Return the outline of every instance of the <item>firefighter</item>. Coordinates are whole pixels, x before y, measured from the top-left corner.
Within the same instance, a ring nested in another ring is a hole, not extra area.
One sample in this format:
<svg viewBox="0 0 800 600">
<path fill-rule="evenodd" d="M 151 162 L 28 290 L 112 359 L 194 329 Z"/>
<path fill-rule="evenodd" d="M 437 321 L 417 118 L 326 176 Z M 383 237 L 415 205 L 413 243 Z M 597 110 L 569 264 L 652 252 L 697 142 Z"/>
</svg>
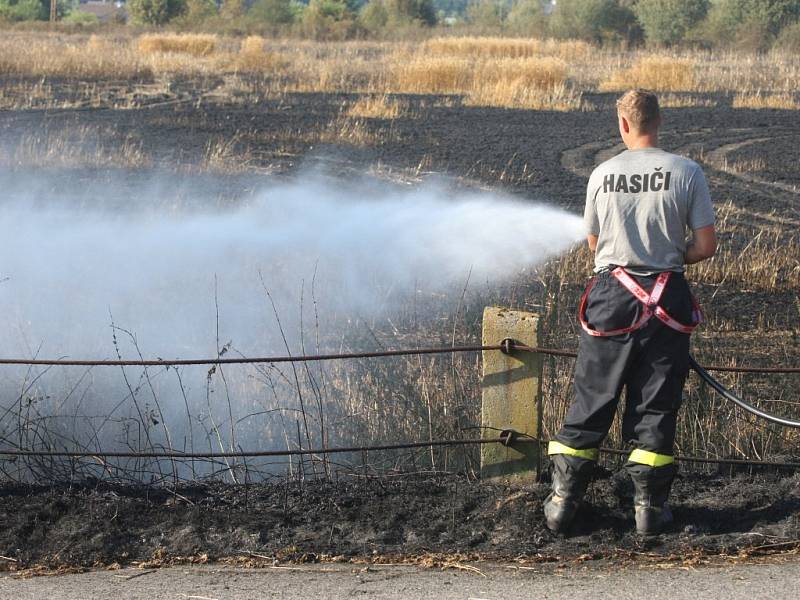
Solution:
<svg viewBox="0 0 800 600">
<path fill-rule="evenodd" d="M 705 176 L 697 163 L 658 148 L 658 135 L 661 119 L 657 95 L 645 90 L 630 90 L 616 101 L 619 132 L 627 149 L 596 168 L 589 179 L 584 217 L 589 248 L 594 252 L 594 274 L 579 308 L 582 328 L 574 383 L 575 396 L 562 427 L 549 445 L 553 474 L 552 491 L 543 506 L 547 525 L 553 532 L 565 532 L 574 518 L 598 458 L 598 450 L 611 425 L 623 387 L 626 399 L 622 420 L 623 439 L 634 447 L 625 464 L 634 484 L 634 507 L 637 532 L 643 535 L 657 534 L 673 519 L 666 502 L 676 471 L 673 454 L 676 421 L 688 368 L 690 333 L 702 318 L 684 277 L 685 266 L 710 258 L 716 251 L 714 213 Z"/>
</svg>

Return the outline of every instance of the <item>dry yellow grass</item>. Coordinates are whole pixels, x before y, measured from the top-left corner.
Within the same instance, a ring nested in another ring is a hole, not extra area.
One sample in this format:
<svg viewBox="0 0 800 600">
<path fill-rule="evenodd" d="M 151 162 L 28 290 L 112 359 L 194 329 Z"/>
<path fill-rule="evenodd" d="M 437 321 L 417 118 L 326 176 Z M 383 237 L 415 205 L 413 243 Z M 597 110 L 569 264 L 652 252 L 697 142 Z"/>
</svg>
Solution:
<svg viewBox="0 0 800 600">
<path fill-rule="evenodd" d="M 527 38 L 473 37 L 450 37 L 446 38 L 434 38 L 423 43 L 421 53 L 431 56 L 439 57 L 448 56 L 458 56 L 466 58 L 527 58 L 541 56 L 551 56 L 570 61 L 575 60 L 583 60 L 589 57 L 594 50 L 590 44 L 577 40 L 542 40 Z"/>
<path fill-rule="evenodd" d="M 786 93 L 774 94 L 770 93 L 754 92 L 756 93 L 737 94 L 733 99 L 732 104 L 733 108 L 760 109 L 775 109 L 796 110 L 800 109 L 800 105 L 793 94 Z"/>
<path fill-rule="evenodd" d="M 275 52 L 266 50 L 266 40 L 260 36 L 249 36 L 242 41 L 239 51 L 232 63 L 237 71 L 260 73 L 277 73 L 286 69 L 290 63 L 282 54 Z"/>
<path fill-rule="evenodd" d="M 481 87 L 473 92 L 465 99 L 464 104 L 470 106 L 492 106 L 508 108 L 539 110 L 572 111 L 581 109 L 581 95 L 573 89 L 563 84 L 541 88 L 528 85 L 523 78 L 499 80 L 493 85 Z"/>
<path fill-rule="evenodd" d="M 600 82 L 599 87 L 600 91 L 621 91 L 633 88 L 643 88 L 658 91 L 690 91 L 695 89 L 696 83 L 694 71 L 695 65 L 691 59 L 663 56 L 644 56 L 636 61 L 631 67 L 618 70 L 612 73 L 610 77 Z"/>
<path fill-rule="evenodd" d="M 130 137 L 126 137 L 120 140 L 113 129 L 106 129 L 83 126 L 63 131 L 42 131 L 23 136 L 10 152 L 8 158 L 14 166 L 57 168 L 83 168 L 88 167 L 107 168 L 111 167 L 140 168 L 152 166 L 152 160 L 144 150 L 141 142 Z"/>
<path fill-rule="evenodd" d="M 87 41 L 80 38 L 62 38 L 55 36 L 29 33 L 25 34 L 5 32 L 0 38 L 0 73 L 11 75 L 42 77 L 54 76 L 79 79 L 107 78 L 126 79 L 140 79 L 152 76 L 152 69 L 126 44 L 120 44 L 94 36 Z M 102 51 L 97 50 L 102 45 Z"/>
<path fill-rule="evenodd" d="M 353 92 L 377 97 L 397 93 L 460 95 L 465 104 L 549 110 L 579 110 L 589 105 L 579 99 L 582 91 L 645 87 L 661 91 L 737 91 L 736 107 L 798 109 L 793 94 L 800 76 L 800 60 L 788 54 L 753 55 L 699 52 L 688 55 L 648 55 L 593 47 L 583 42 L 483 37 L 435 38 L 419 44 L 404 42 L 339 42 L 280 41 L 254 36 L 247 38 L 201 35 L 153 34 L 136 37 L 117 33 L 88 36 L 29 31 L 8 32 L 0 40 L 0 73 L 30 77 L 56 77 L 88 81 L 134 79 L 158 82 L 177 74 L 190 77 L 241 75 L 247 92 L 236 96 L 242 102 L 294 92 Z M 714 106 L 714 99 L 662 94 L 662 105 L 671 108 Z M 24 98 L 15 93 L 1 93 L 3 106 L 19 105 Z M 261 79 L 246 78 L 249 73 L 260 75 Z"/>
<path fill-rule="evenodd" d="M 173 34 L 163 33 L 161 34 L 146 34 L 139 37 L 137 43 L 139 51 L 146 54 L 159 53 L 179 53 L 199 57 L 210 56 L 217 49 L 217 36 L 205 34 Z"/>
<path fill-rule="evenodd" d="M 568 65 L 560 58 L 548 57 L 471 59 L 455 57 L 445 58 L 429 57 L 422 51 L 412 59 L 398 63 L 390 80 L 389 89 L 396 92 L 431 94 L 461 94 L 466 96 L 466 104 L 524 108 L 542 108 L 558 110 L 573 110 L 579 108 L 580 96 L 566 86 Z"/>
<path fill-rule="evenodd" d="M 393 91 L 411 93 L 446 94 L 463 92 L 471 87 L 475 78 L 475 62 L 462 58 L 446 58 L 420 56 L 408 62 L 402 62 L 394 69 L 390 86 Z"/>
<path fill-rule="evenodd" d="M 352 118 L 395 119 L 403 116 L 407 116 L 408 109 L 406 104 L 385 94 L 381 95 L 368 95 L 364 96 L 351 105 L 345 112 L 346 116 Z"/>
<path fill-rule="evenodd" d="M 659 103 L 662 108 L 688 108 L 699 107 L 708 108 L 718 106 L 718 101 L 712 98 L 707 98 L 692 96 L 682 96 L 674 94 L 666 93 L 659 95 Z"/>
</svg>

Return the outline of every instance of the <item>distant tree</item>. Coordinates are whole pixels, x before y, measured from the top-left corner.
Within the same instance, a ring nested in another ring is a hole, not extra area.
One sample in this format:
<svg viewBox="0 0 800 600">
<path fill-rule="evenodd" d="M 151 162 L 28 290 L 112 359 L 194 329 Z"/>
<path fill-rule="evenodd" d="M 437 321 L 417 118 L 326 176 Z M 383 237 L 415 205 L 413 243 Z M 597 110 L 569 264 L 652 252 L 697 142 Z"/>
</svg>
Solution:
<svg viewBox="0 0 800 600">
<path fill-rule="evenodd" d="M 301 31 L 307 36 L 317 39 L 345 39 L 353 35 L 356 30 L 356 17 L 349 4 L 343 0 L 310 0 L 309 4 L 302 14 L 300 25 Z"/>
<path fill-rule="evenodd" d="M 290 0 L 256 0 L 248 12 L 249 15 L 258 20 L 274 25 L 286 25 L 294 22 L 297 14 L 294 3 Z"/>
<path fill-rule="evenodd" d="M 50 18 L 50 0 L 0 0 L 0 19 L 14 21 L 47 20 Z M 57 13 L 59 18 L 62 18 L 77 8 L 78 0 L 58 0 L 57 5 Z"/>
<path fill-rule="evenodd" d="M 699 29 L 698 37 L 718 46 L 732 46 L 754 50 L 763 50 L 769 47 L 784 27 L 800 20 L 800 0 L 714 0 L 707 17 Z"/>
<path fill-rule="evenodd" d="M 370 0 L 361 10 L 358 17 L 359 23 L 367 30 L 374 33 L 379 31 L 385 28 L 389 21 L 389 12 L 385 0 Z"/>
<path fill-rule="evenodd" d="M 780 33 L 775 43 L 776 48 L 787 51 L 796 53 L 800 53 L 800 20 L 783 28 Z"/>
<path fill-rule="evenodd" d="M 187 23 L 199 23 L 214 16 L 218 15 L 218 7 L 215 0 L 187 0 L 187 7 L 184 15 Z"/>
<path fill-rule="evenodd" d="M 514 33 L 536 37 L 542 37 L 546 34 L 547 20 L 544 11 L 542 0 L 517 0 L 511 7 L 506 20 L 509 30 Z"/>
<path fill-rule="evenodd" d="M 628 40 L 636 24 L 636 18 L 626 2 L 622 2 L 615 0 L 559 0 L 549 18 L 549 31 L 553 36 L 563 38 L 576 38 L 598 43 L 614 40 Z"/>
<path fill-rule="evenodd" d="M 375 32 L 385 28 L 393 28 L 411 25 L 431 26 L 436 24 L 437 18 L 432 0 L 370 0 L 360 11 L 358 20 L 361 25 L 369 31 Z"/>
<path fill-rule="evenodd" d="M 467 6 L 466 13 L 467 20 L 472 24 L 484 27 L 495 28 L 501 27 L 504 23 L 508 14 L 509 6 L 504 0 L 474 0 Z"/>
<path fill-rule="evenodd" d="M 231 21 L 240 19 L 245 14 L 246 8 L 244 0 L 223 0 L 222 4 L 219 11 L 220 16 L 224 19 Z"/>
<path fill-rule="evenodd" d="M 45 19 L 48 18 L 49 12 L 45 12 L 42 3 L 38 0 L 0 0 L 0 18 L 11 21 L 21 21 Z"/>
<path fill-rule="evenodd" d="M 641 24 L 648 44 L 661 45 L 673 45 L 681 42 L 692 27 L 706 16 L 709 8 L 709 0 L 639 0 L 633 7 L 633 11 Z"/>
<path fill-rule="evenodd" d="M 185 13 L 187 6 L 186 0 L 128 0 L 127 5 L 127 9 L 131 19 L 135 24 L 154 25 L 161 25 Z"/>
<path fill-rule="evenodd" d="M 469 0 L 433 0 L 434 8 L 437 13 L 447 16 L 461 16 L 465 15 Z"/>
<path fill-rule="evenodd" d="M 435 25 L 437 21 L 436 11 L 432 0 L 387 0 L 389 9 L 390 19 L 393 17 L 402 20 L 410 20 L 417 23 L 429 26 Z"/>
<path fill-rule="evenodd" d="M 800 19 L 800 0 L 715 0 L 709 14 L 709 20 L 720 30 L 732 35 L 742 25 L 748 23 L 758 23 L 772 34 L 776 34 L 785 26 Z"/>
</svg>

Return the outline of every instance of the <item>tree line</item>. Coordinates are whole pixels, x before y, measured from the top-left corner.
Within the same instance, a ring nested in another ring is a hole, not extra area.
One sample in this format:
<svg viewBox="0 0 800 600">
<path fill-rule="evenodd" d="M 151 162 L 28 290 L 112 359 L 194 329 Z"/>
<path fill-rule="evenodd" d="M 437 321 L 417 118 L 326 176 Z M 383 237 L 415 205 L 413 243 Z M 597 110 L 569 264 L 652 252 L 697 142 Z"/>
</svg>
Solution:
<svg viewBox="0 0 800 600">
<path fill-rule="evenodd" d="M 127 0 L 129 23 L 149 26 L 171 24 L 178 26 L 235 33 L 264 29 L 322 39 L 338 39 L 400 35 L 411 30 L 423 30 L 435 27 L 460 28 L 470 32 L 503 35 L 581 39 L 598 44 L 665 46 L 733 47 L 761 51 L 776 45 L 800 51 L 800 0 Z M 0 0 L 0 20 L 13 21 L 49 18 L 50 0 Z M 62 18 L 79 23 L 93 20 L 80 10 L 79 0 L 59 0 L 59 13 Z"/>
</svg>

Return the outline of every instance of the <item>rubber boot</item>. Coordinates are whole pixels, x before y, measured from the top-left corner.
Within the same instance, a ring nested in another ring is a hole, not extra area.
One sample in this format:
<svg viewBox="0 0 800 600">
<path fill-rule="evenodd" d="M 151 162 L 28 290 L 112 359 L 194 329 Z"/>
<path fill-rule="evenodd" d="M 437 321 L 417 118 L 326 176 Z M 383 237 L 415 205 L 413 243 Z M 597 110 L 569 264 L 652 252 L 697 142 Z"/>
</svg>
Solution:
<svg viewBox="0 0 800 600">
<path fill-rule="evenodd" d="M 552 491 L 546 499 L 544 505 L 544 513 L 547 527 L 555 533 L 562 533 L 571 526 L 587 487 L 595 466 L 594 461 L 583 458 L 561 454 L 551 455 L 552 469 Z"/>
<path fill-rule="evenodd" d="M 636 528 L 638 534 L 646 536 L 658 535 L 667 526 L 672 523 L 673 517 L 670 509 L 666 502 L 677 470 L 675 464 L 656 467 L 635 463 L 627 463 L 626 467 L 632 479 L 634 486 L 634 505 Z"/>
</svg>

